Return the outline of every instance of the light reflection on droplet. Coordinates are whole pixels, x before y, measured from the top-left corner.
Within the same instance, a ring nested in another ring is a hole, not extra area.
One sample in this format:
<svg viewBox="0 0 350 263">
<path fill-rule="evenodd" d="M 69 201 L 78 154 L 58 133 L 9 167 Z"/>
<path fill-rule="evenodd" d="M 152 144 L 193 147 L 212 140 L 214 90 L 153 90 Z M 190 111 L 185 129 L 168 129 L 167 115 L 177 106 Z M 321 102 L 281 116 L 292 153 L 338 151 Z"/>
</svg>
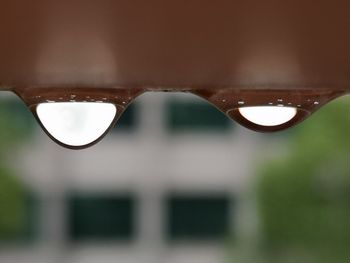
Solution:
<svg viewBox="0 0 350 263">
<path fill-rule="evenodd" d="M 246 119 L 255 124 L 263 126 L 275 126 L 280 125 L 289 121 L 295 117 L 297 110 L 293 107 L 266 106 L 255 106 L 251 107 L 245 107 L 239 108 L 240 114 Z"/>
<path fill-rule="evenodd" d="M 117 112 L 115 105 L 110 103 L 73 102 L 59 102 L 55 103 L 43 103 L 38 105 L 36 110 L 37 115 L 45 129 L 57 140 L 69 146 L 81 146 L 89 144 L 93 142 L 103 135 L 110 126 L 114 119 Z"/>
</svg>

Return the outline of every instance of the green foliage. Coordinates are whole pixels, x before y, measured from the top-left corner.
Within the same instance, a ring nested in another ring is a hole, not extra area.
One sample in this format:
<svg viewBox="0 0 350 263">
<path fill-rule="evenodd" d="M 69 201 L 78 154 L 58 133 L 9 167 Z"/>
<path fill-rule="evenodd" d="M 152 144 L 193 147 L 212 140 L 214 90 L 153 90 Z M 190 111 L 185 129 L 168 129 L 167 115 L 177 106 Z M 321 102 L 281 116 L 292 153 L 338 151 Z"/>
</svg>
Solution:
<svg viewBox="0 0 350 263">
<path fill-rule="evenodd" d="M 0 102 L 0 241 L 16 239 L 15 238 L 25 231 L 25 223 L 26 204 L 27 198 L 24 187 L 21 182 L 17 179 L 16 174 L 11 170 L 16 164 L 9 157 L 9 152 L 13 152 L 20 143 L 21 142 L 30 135 L 33 129 L 34 118 L 26 108 L 25 105 L 18 100 L 10 99 L 1 99 Z"/>
<path fill-rule="evenodd" d="M 3 240 L 12 239 L 18 235 L 23 231 L 24 222 L 23 222 L 25 207 L 25 201 L 24 190 L 22 187 L 21 183 L 17 181 L 13 175 L 13 173 L 3 167 L 0 167 L 0 241 Z"/>
<path fill-rule="evenodd" d="M 300 126 L 290 138 L 290 151 L 287 156 L 270 162 L 264 166 L 260 172 L 257 190 L 258 204 L 262 222 L 263 242 L 269 253 L 269 262 L 291 262 L 291 257 L 294 261 L 303 262 L 350 262 L 350 252 L 347 247 L 350 243 L 350 112 L 350 101 L 347 97 L 332 103 L 321 110 Z"/>
<path fill-rule="evenodd" d="M 32 115 L 25 105 L 18 99 L 1 99 L 0 102 L 0 154 L 3 154 L 7 152 L 12 148 L 16 146 L 21 142 L 22 142 L 26 139 L 32 134 L 35 123 L 34 117 Z"/>
</svg>

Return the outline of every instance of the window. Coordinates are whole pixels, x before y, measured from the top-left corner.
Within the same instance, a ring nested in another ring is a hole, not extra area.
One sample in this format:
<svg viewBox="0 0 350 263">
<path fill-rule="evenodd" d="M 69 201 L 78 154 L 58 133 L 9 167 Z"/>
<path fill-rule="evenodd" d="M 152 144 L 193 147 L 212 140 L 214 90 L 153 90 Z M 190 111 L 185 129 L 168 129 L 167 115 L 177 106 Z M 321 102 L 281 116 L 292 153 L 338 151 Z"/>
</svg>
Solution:
<svg viewBox="0 0 350 263">
<path fill-rule="evenodd" d="M 39 231 L 38 226 L 39 228 L 40 218 L 40 203 L 38 197 L 32 194 L 28 194 L 26 195 L 25 206 L 24 215 L 23 226 L 23 230 L 20 238 L 24 240 L 30 240 L 30 241 L 36 238 L 38 234 Z"/>
<path fill-rule="evenodd" d="M 133 104 L 131 104 L 124 112 L 120 118 L 115 126 L 114 125 L 113 131 L 117 131 L 115 132 L 126 130 L 134 130 L 136 127 L 136 120 L 137 108 L 137 104 L 135 103 Z"/>
<path fill-rule="evenodd" d="M 98 241 L 125 240 L 132 238 L 134 231 L 133 221 L 134 219 L 134 201 L 132 197 L 126 196 L 98 195 L 84 196 L 75 195 L 69 198 L 69 235 L 72 241 L 87 241 L 91 240 Z"/>
<path fill-rule="evenodd" d="M 6 129 L 0 129 L 0 133 L 2 140 L 12 141 L 21 139 L 26 138 L 31 135 L 37 125 L 35 119 L 24 103 L 17 99 L 1 98 L 0 103 L 0 118 L 1 120 L 0 125 L 6 125 Z"/>
<path fill-rule="evenodd" d="M 209 104 L 200 101 L 174 100 L 170 100 L 167 105 L 166 114 L 167 112 L 166 121 L 167 120 L 166 124 L 169 131 L 178 133 L 179 132 L 185 132 L 190 130 L 198 132 L 215 131 L 227 131 L 231 129 L 232 125 L 232 121 L 221 112 L 213 106 Z"/>
<path fill-rule="evenodd" d="M 229 234 L 231 222 L 230 213 L 231 202 L 227 196 L 221 196 L 202 195 L 200 196 L 172 196 L 167 199 L 167 235 L 170 240 L 218 240 L 223 238 Z"/>
</svg>

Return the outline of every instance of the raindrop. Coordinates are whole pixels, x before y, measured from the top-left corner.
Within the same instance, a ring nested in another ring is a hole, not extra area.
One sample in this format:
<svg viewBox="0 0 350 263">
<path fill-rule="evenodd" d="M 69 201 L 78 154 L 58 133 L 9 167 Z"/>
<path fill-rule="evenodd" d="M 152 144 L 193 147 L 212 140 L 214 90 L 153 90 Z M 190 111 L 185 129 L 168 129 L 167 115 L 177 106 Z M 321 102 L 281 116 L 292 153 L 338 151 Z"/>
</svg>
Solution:
<svg viewBox="0 0 350 263">
<path fill-rule="evenodd" d="M 265 106 L 254 106 L 252 107 L 245 107 L 239 108 L 239 112 L 244 118 L 255 124 L 263 126 L 275 126 L 283 124 L 289 121 L 295 117 L 297 110 L 293 107 L 287 107 Z"/>
<path fill-rule="evenodd" d="M 89 144 L 95 141 L 105 133 L 105 132 L 110 126 L 116 116 L 117 110 L 114 104 L 106 103 L 76 102 L 58 102 L 56 103 L 43 103 L 38 105 L 36 110 L 38 118 L 48 133 L 58 141 L 64 144 L 77 147 Z"/>
</svg>

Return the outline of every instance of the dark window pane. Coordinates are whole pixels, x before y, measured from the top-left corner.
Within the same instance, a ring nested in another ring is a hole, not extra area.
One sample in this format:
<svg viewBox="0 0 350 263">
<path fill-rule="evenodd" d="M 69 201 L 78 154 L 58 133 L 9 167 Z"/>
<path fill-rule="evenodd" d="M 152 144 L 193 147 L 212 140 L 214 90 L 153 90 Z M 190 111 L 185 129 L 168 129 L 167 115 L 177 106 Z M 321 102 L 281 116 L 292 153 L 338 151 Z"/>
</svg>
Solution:
<svg viewBox="0 0 350 263">
<path fill-rule="evenodd" d="M 69 199 L 69 236 L 73 241 L 88 240 L 106 241 L 120 239 L 128 239 L 132 237 L 133 233 L 133 229 L 134 203 L 132 197 L 108 196 L 74 196 Z"/>
<path fill-rule="evenodd" d="M 181 132 L 190 130 L 201 131 L 203 132 L 208 131 L 228 131 L 232 127 L 231 120 L 227 117 L 221 112 L 217 109 L 208 103 L 200 102 L 186 101 L 175 100 L 169 101 L 166 112 L 167 114 L 167 127 L 169 131 L 176 132 Z"/>
<path fill-rule="evenodd" d="M 3 145 L 16 142 L 28 138 L 28 136 L 32 134 L 34 130 L 34 127 L 38 127 L 34 117 L 23 102 L 18 99 L 11 99 L 1 98 L 0 103 L 0 140 Z"/>
<path fill-rule="evenodd" d="M 168 222 L 168 236 L 171 240 L 186 239 L 204 240 L 221 239 L 229 234 L 230 226 L 230 208 L 231 206 L 229 198 L 222 196 L 195 196 L 197 197 L 188 196 L 190 197 L 182 196 L 169 197 L 167 206 Z"/>
<path fill-rule="evenodd" d="M 21 237 L 22 239 L 30 241 L 36 238 L 38 233 L 39 229 L 38 229 L 40 221 L 40 211 L 39 202 L 38 197 L 32 194 L 28 194 L 26 199 L 25 202 L 25 213 L 23 223 L 23 232 L 21 233 Z"/>
<path fill-rule="evenodd" d="M 135 104 L 131 104 L 124 112 L 117 122 L 113 129 L 115 131 L 132 130 L 136 128 L 136 120 L 137 108 L 137 104 L 133 103 Z"/>
</svg>

